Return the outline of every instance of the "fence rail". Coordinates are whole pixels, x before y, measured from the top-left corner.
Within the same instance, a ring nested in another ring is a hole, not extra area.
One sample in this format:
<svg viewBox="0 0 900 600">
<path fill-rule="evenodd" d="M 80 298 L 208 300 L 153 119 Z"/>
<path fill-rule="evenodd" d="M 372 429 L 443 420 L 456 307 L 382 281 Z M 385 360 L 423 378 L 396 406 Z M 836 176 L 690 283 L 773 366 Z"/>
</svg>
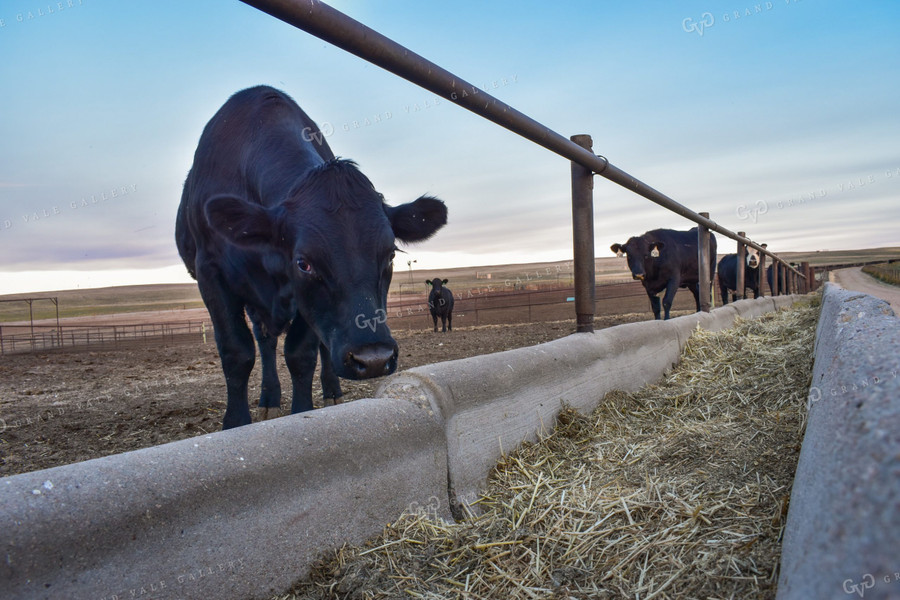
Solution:
<svg viewBox="0 0 900 600">
<path fill-rule="evenodd" d="M 140 323 L 100 325 L 31 324 L 0 325 L 0 355 L 33 352 L 129 348 L 144 345 L 164 346 L 188 343 L 213 343 L 213 328 L 209 320 L 162 323 Z M 571 286 L 551 286 L 528 290 L 491 291 L 481 288 L 455 293 L 453 320 L 455 327 L 571 320 L 575 289 Z M 596 285 L 594 289 L 593 314 L 599 316 L 649 312 L 646 293 L 641 283 L 636 281 L 618 281 Z M 426 295 L 389 303 L 387 318 L 391 329 L 428 329 L 432 323 Z M 676 296 L 673 310 L 693 310 L 695 306 L 692 294 L 683 288 Z M 830 265 L 817 268 L 819 277 L 826 276 L 828 270 L 849 265 Z M 774 295 L 764 280 L 760 289 L 761 295 Z M 721 306 L 721 299 L 717 298 L 715 304 Z M 719 290 L 714 279 L 713 289 Z"/>
<path fill-rule="evenodd" d="M 762 245 L 749 239 L 744 232 L 735 233 L 711 220 L 708 213 L 695 212 L 611 164 L 605 157 L 593 153 L 590 135 L 577 135 L 568 139 L 461 78 L 357 21 L 318 0 L 241 0 L 247 4 L 336 46 L 434 93 L 567 159 L 572 161 L 574 253 L 576 279 L 575 310 L 579 331 L 589 331 L 593 316 L 589 312 L 593 299 L 590 295 L 594 288 L 593 260 L 594 256 L 591 182 L 593 174 L 599 175 L 697 224 L 700 263 L 708 259 L 702 249 L 709 245 L 709 232 L 716 232 L 738 242 L 738 252 L 750 246 L 780 265 L 776 272 L 776 288 L 787 293 L 808 289 L 809 272 L 805 268 L 802 273 Z M 700 306 L 706 311 L 709 306 L 709 274 L 700 266 Z M 743 263 L 738 264 L 739 281 L 743 279 Z"/>
<path fill-rule="evenodd" d="M 88 326 L 80 325 L 41 326 L 37 325 L 0 325 L 0 355 L 26 352 L 70 350 L 89 348 L 116 348 L 140 345 L 166 345 L 176 343 L 195 341 L 204 341 L 207 336 L 212 334 L 212 328 L 209 321 L 191 321 L 172 323 L 97 325 Z"/>
</svg>

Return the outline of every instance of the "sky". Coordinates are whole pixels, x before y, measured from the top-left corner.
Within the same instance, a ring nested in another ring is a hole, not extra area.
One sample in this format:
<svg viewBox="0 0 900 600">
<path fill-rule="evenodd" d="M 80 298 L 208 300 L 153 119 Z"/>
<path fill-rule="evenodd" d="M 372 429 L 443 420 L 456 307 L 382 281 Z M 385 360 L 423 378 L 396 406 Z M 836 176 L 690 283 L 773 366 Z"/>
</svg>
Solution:
<svg viewBox="0 0 900 600">
<path fill-rule="evenodd" d="M 145 283 L 191 282 L 174 245 L 174 221 L 183 186 L 202 128 L 233 92 L 258 84 L 269 84 L 291 95 L 323 130 L 335 155 L 355 160 L 390 204 L 404 203 L 429 192 L 447 203 L 450 221 L 432 240 L 406 247 L 397 270 L 413 259 L 419 269 L 561 260 L 572 258 L 570 164 L 564 159 L 452 103 L 237 1 L 0 0 L 0 294 Z M 900 3 L 891 0 L 651 1 L 489 1 L 333 0 L 329 4 L 484 90 L 564 136 L 590 133 L 596 154 L 681 203 L 779 252 L 900 246 Z M 610 245 L 655 228 L 689 229 L 694 224 L 597 176 L 594 184 L 595 254 L 611 258 Z M 720 253 L 735 242 L 719 239 Z"/>
</svg>

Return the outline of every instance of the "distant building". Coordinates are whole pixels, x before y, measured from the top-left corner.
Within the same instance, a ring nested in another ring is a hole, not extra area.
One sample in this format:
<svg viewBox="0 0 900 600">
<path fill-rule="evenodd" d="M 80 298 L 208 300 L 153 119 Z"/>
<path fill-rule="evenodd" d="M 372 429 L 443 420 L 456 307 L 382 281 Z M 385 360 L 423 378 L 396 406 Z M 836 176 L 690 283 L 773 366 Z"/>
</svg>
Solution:
<svg viewBox="0 0 900 600">
<path fill-rule="evenodd" d="M 476 272 L 476 280 L 484 279 L 488 279 L 488 280 L 492 279 L 492 273 L 486 273 Z"/>
</svg>

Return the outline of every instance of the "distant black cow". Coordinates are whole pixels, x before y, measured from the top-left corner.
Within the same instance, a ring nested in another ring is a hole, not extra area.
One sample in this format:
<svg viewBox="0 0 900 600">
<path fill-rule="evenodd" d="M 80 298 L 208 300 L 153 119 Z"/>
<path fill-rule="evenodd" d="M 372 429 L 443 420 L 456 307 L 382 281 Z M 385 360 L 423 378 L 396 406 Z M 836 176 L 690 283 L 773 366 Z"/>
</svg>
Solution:
<svg viewBox="0 0 900 600">
<path fill-rule="evenodd" d="M 260 349 L 263 370 L 260 408 L 280 407 L 281 389 L 275 365 L 277 338 L 286 332 L 284 351 L 293 386 L 292 413 L 312 409 L 311 385 L 318 354 L 321 350 L 323 395 L 328 399 L 342 396 L 338 377 L 362 379 L 391 374 L 397 367 L 398 348 L 386 324 L 386 298 L 392 274 L 395 240 L 413 242 L 427 239 L 446 223 L 447 211 L 442 201 L 428 196 L 391 208 L 352 161 L 336 159 L 317 126 L 289 96 L 273 88 L 260 86 L 235 93 L 204 128 L 184 188 L 176 222 L 176 244 L 187 269 L 196 280 L 212 320 L 227 387 L 228 401 L 223 423 L 224 429 L 251 423 L 247 397 L 249 376 L 255 361 L 253 338 L 244 318 L 247 311 Z"/>
<path fill-rule="evenodd" d="M 737 269 L 738 259 L 737 254 L 727 254 L 719 261 L 717 270 L 721 297 L 723 305 L 728 303 L 728 290 L 732 290 L 732 301 L 736 300 L 738 295 L 744 296 L 744 289 L 738 293 L 737 286 Z M 759 298 L 760 294 L 759 285 L 759 251 L 748 246 L 745 260 L 744 279 L 744 288 L 752 290 L 755 298 Z"/>
<path fill-rule="evenodd" d="M 660 319 L 661 315 L 659 294 L 665 290 L 665 295 L 662 301 L 665 319 L 669 319 L 671 306 L 678 288 L 687 288 L 693 293 L 698 311 L 700 310 L 698 252 L 698 229 L 694 228 L 688 231 L 679 231 L 667 229 L 660 229 L 649 231 L 640 236 L 630 238 L 626 244 L 613 244 L 610 249 L 618 255 L 626 255 L 633 278 L 641 281 L 648 295 L 655 318 Z M 710 233 L 710 282 L 715 273 L 716 241 L 715 236 Z"/>
<path fill-rule="evenodd" d="M 452 312 L 454 304 L 454 300 L 452 292 L 444 286 L 449 280 L 436 278 L 430 281 L 426 280 L 426 284 L 431 286 L 431 291 L 429 295 L 428 302 L 430 312 L 434 322 L 434 332 L 437 332 L 437 322 L 439 316 L 442 323 L 442 332 L 446 332 L 452 330 Z"/>
</svg>

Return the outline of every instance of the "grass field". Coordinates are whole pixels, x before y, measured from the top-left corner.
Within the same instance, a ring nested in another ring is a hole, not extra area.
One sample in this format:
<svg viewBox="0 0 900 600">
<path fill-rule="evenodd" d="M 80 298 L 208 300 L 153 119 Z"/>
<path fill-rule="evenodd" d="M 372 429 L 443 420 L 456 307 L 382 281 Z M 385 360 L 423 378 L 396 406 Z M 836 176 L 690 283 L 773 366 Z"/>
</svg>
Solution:
<svg viewBox="0 0 900 600">
<path fill-rule="evenodd" d="M 863 271 L 883 282 L 891 284 L 896 286 L 900 286 L 900 265 L 896 264 L 882 263 L 883 264 L 870 265 L 863 268 Z"/>
<path fill-rule="evenodd" d="M 155 285 L 127 286 L 0 296 L 0 322 L 25 321 L 29 320 L 29 308 L 26 302 L 4 302 L 26 298 L 43 298 L 32 305 L 35 319 L 50 319 L 56 317 L 56 306 L 46 298 L 58 297 L 60 318 L 135 312 L 204 308 L 196 284 L 159 284 Z M 448 287 L 458 295 L 477 290 L 508 291 L 515 289 L 537 289 L 550 286 L 571 286 L 573 282 L 573 266 L 571 261 L 467 267 L 437 270 L 406 270 L 402 259 L 397 261 L 390 293 L 393 300 L 422 298 L 429 291 L 424 281 L 439 277 L 449 279 Z M 808 261 L 813 266 L 900 259 L 900 247 L 861 250 L 788 253 L 780 254 L 784 259 L 794 262 Z M 599 284 L 631 280 L 625 258 L 595 258 L 596 277 Z M 720 240 L 721 249 L 731 249 L 732 242 Z"/>
</svg>

